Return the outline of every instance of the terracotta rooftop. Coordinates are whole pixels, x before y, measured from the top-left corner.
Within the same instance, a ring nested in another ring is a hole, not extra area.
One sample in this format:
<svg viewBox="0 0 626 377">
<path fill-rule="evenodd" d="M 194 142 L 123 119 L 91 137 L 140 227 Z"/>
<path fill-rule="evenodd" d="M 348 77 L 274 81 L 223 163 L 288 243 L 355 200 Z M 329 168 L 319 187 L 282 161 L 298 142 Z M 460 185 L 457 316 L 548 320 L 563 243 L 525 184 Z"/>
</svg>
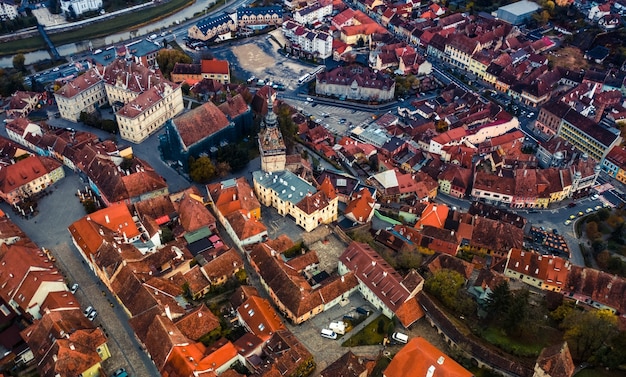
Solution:
<svg viewBox="0 0 626 377">
<path fill-rule="evenodd" d="M 205 59 L 201 59 L 201 72 L 209 74 L 228 74 L 230 73 L 229 69 L 229 65 L 228 61 L 224 60 L 213 59 L 209 60 Z"/>
<path fill-rule="evenodd" d="M 277 330 L 286 329 L 280 318 L 268 300 L 262 298 L 257 296 L 252 296 L 242 303 L 237 309 L 238 316 L 248 329 L 252 333 L 264 341 L 264 342 L 270 339 Z"/>
<path fill-rule="evenodd" d="M 243 260 L 240 255 L 235 249 L 232 248 L 208 261 L 202 268 L 204 274 L 211 283 L 214 284 L 218 282 L 224 276 L 228 277 L 233 276 L 235 272 L 244 268 Z"/>
<path fill-rule="evenodd" d="M 204 227 L 214 228 L 216 221 L 215 217 L 210 212 L 203 203 L 197 200 L 188 195 L 186 195 L 176 203 L 179 215 L 179 220 L 182 227 L 188 232 L 192 232 Z"/>
<path fill-rule="evenodd" d="M 18 161 L 13 164 L 0 168 L 0 191 L 7 194 L 30 182 L 32 182 L 43 177 L 58 168 L 62 166 L 59 162 L 49 157 L 37 156 L 31 156 Z"/>
<path fill-rule="evenodd" d="M 188 148 L 197 142 L 202 140 L 207 137 L 212 135 L 229 126 L 230 123 L 226 116 L 216 105 L 209 101 L 201 106 L 191 110 L 184 114 L 180 115 L 172 120 L 178 132 L 185 147 Z"/>
<path fill-rule="evenodd" d="M 220 326 L 219 320 L 205 305 L 201 305 L 196 308 L 175 322 L 176 327 L 180 330 L 183 335 L 192 340 L 197 341 L 203 336 L 216 329 Z"/>
<path fill-rule="evenodd" d="M 410 340 L 394 357 L 384 372 L 385 377 L 407 377 L 411 376 L 420 377 L 473 377 L 473 374 L 454 361 L 452 358 L 442 352 L 422 337 L 417 337 Z"/>
<path fill-rule="evenodd" d="M 573 377 L 576 368 L 571 355 L 567 342 L 563 342 L 563 343 L 544 348 L 541 352 L 537 360 L 535 367 L 541 369 L 547 376 L 554 377 Z"/>
<path fill-rule="evenodd" d="M 367 245 L 362 243 L 352 242 L 344 251 L 338 260 L 357 276 L 357 279 L 364 283 L 393 313 L 406 301 L 414 297 L 417 292 L 418 287 L 409 287 L 413 290 L 411 290 L 403 284 L 403 279 L 394 268 L 386 263 L 385 260 Z"/>
</svg>

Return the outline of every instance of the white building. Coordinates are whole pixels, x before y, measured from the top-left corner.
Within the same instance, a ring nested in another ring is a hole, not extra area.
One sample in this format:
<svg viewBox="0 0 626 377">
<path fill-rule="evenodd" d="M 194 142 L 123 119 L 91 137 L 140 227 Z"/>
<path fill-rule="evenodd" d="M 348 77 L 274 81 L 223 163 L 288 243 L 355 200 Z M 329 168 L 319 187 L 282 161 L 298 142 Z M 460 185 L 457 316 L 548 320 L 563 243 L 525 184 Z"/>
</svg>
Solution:
<svg viewBox="0 0 626 377">
<path fill-rule="evenodd" d="M 89 11 L 95 11 L 100 9 L 104 6 L 102 0 L 70 0 L 68 1 L 61 1 L 61 9 L 66 15 L 71 14 L 77 16 Z"/>
<path fill-rule="evenodd" d="M 310 24 L 322 20 L 326 16 L 332 15 L 333 6 L 332 8 L 332 1 L 323 0 L 323 1 L 313 3 L 298 10 L 294 12 L 293 16 L 295 21 L 301 24 Z"/>
<path fill-rule="evenodd" d="M 17 5 L 11 0 L 0 0 L 0 20 L 5 20 L 7 19 L 11 20 L 15 19 L 18 15 L 17 10 Z"/>
<path fill-rule="evenodd" d="M 298 50 L 306 53 L 310 53 L 324 59 L 329 57 L 333 54 L 332 47 L 333 37 L 325 32 L 313 30 L 307 28 L 293 21 L 288 21 L 284 23 L 282 28 L 284 36 L 291 41 L 291 46 L 292 50 Z"/>
</svg>

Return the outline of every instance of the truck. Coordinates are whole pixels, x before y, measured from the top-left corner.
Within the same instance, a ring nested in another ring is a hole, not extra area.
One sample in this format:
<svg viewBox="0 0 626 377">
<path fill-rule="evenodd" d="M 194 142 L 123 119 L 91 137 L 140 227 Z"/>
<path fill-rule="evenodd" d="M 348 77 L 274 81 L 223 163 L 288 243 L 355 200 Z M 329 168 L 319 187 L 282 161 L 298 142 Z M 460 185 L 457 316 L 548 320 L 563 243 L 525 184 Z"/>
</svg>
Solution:
<svg viewBox="0 0 626 377">
<path fill-rule="evenodd" d="M 337 321 L 335 322 L 331 322 L 329 326 L 329 329 L 333 330 L 334 332 L 338 334 L 343 335 L 345 334 L 345 323 L 342 321 Z"/>
</svg>

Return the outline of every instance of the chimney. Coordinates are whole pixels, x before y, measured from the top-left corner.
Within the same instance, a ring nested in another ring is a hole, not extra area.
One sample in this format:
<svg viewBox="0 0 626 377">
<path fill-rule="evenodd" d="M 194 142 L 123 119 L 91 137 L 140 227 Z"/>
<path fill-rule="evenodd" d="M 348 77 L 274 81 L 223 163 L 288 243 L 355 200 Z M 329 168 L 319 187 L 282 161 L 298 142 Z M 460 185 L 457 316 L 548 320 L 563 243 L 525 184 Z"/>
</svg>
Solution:
<svg viewBox="0 0 626 377">
<path fill-rule="evenodd" d="M 70 342 L 69 347 L 71 350 L 75 350 L 75 347 L 73 343 L 71 343 Z"/>
<path fill-rule="evenodd" d="M 108 225 L 110 222 L 109 216 L 107 215 L 105 215 L 105 220 Z"/>
</svg>

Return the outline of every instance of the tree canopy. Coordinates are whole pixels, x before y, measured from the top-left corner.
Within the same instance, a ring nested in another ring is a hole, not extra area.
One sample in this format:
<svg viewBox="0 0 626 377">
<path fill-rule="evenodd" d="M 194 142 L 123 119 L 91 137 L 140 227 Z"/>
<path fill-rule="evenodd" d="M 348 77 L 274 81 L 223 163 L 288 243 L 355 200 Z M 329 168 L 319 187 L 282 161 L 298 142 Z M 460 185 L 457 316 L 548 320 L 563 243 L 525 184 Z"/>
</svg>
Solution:
<svg viewBox="0 0 626 377">
<path fill-rule="evenodd" d="M 605 310 L 597 310 L 587 311 L 571 310 L 565 317 L 561 326 L 565 330 L 564 339 L 568 341 L 574 357 L 581 361 L 585 361 L 589 360 L 591 356 L 599 350 L 618 334 L 617 317 L 609 311 Z"/>
<path fill-rule="evenodd" d="M 207 156 L 203 156 L 195 159 L 191 156 L 189 163 L 189 175 L 191 179 L 195 182 L 201 183 L 205 183 L 216 176 L 216 169 L 211 159 Z"/>
<path fill-rule="evenodd" d="M 188 64 L 192 63 L 193 59 L 188 55 L 182 51 L 174 49 L 163 49 L 158 52 L 157 57 L 157 62 L 161 71 L 166 78 L 171 79 L 171 73 L 176 63 L 183 63 Z"/>
</svg>

